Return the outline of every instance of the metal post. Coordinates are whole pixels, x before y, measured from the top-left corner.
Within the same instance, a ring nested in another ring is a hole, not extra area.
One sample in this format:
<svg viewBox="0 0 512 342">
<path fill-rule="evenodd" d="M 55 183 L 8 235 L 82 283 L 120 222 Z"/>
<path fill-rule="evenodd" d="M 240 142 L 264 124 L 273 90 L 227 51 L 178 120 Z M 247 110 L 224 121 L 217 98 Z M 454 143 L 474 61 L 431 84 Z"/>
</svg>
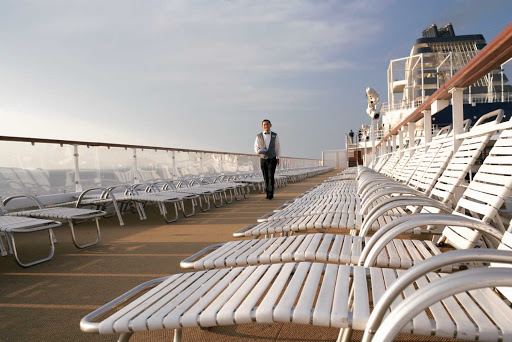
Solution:
<svg viewBox="0 0 512 342">
<path fill-rule="evenodd" d="M 399 143 L 399 147 L 398 145 L 399 151 L 401 151 L 401 155 L 403 154 L 404 142 L 404 126 L 402 126 L 398 133 Z"/>
<path fill-rule="evenodd" d="M 322 156 L 321 165 L 324 166 L 324 151 L 322 151 Z"/>
<path fill-rule="evenodd" d="M 414 146 L 414 138 L 416 122 L 409 122 L 408 124 L 408 128 L 409 146 L 409 153 L 411 157 L 413 153 L 412 147 Z"/>
<path fill-rule="evenodd" d="M 366 139 L 367 135 L 367 132 L 365 131 L 363 136 L 364 142 L 364 166 L 368 167 L 367 148 L 367 143 Z"/>
<path fill-rule="evenodd" d="M 428 147 L 428 143 L 432 142 L 431 141 L 432 135 L 432 122 L 431 117 L 430 110 L 425 110 L 423 111 L 424 117 L 424 127 L 425 147 L 425 151 L 427 151 Z"/>
<path fill-rule="evenodd" d="M 178 177 L 177 168 L 175 157 L 175 152 L 173 149 L 171 152 L 172 156 L 173 170 L 173 178 L 177 178 Z"/>
<path fill-rule="evenodd" d="M 392 141 L 392 151 L 396 151 L 397 149 L 396 139 L 397 137 L 398 136 L 394 135 L 392 137 L 391 143 Z"/>
<path fill-rule="evenodd" d="M 137 159 L 136 149 L 133 149 L 133 176 L 134 174 L 133 180 L 134 184 L 136 184 L 138 183 L 137 172 L 138 172 Z"/>
<path fill-rule="evenodd" d="M 84 191 L 82 189 L 79 171 L 79 158 L 78 147 L 77 145 L 73 145 L 74 151 L 74 155 L 73 153 L 74 158 L 75 186 L 75 190 L 76 192 L 80 192 Z"/>
<path fill-rule="evenodd" d="M 371 153 L 372 166 L 375 166 L 375 157 L 376 153 L 375 148 L 375 129 L 374 125 L 375 119 L 373 118 L 372 117 L 371 122 L 370 133 L 372 150 Z"/>
<path fill-rule="evenodd" d="M 200 175 L 203 176 L 204 176 L 203 161 L 203 153 L 201 152 L 199 152 L 200 166 Z"/>
<path fill-rule="evenodd" d="M 454 152 L 456 152 L 461 143 L 457 138 L 457 135 L 463 133 L 463 92 L 464 88 L 453 88 L 448 91 L 452 94 L 452 114 L 453 130 L 454 148 Z"/>
<path fill-rule="evenodd" d="M 504 65 L 503 63 L 500 67 L 501 79 L 501 102 L 505 102 L 504 97 Z"/>
</svg>

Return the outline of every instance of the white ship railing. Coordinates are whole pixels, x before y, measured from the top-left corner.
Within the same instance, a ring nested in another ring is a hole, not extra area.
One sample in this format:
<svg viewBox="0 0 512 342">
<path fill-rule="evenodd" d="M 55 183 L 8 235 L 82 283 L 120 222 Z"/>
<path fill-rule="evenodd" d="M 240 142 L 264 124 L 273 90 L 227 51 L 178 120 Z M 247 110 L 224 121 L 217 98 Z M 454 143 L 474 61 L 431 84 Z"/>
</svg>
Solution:
<svg viewBox="0 0 512 342">
<path fill-rule="evenodd" d="M 0 198 L 20 194 L 42 195 L 75 192 L 92 187 L 105 187 L 122 184 L 131 184 L 154 180 L 173 179 L 190 176 L 202 176 L 259 171 L 259 156 L 251 154 L 185 149 L 150 146 L 144 146 L 91 142 L 11 137 L 0 136 Z M 279 168 L 284 169 L 320 166 L 321 161 L 317 159 L 281 157 Z"/>
</svg>

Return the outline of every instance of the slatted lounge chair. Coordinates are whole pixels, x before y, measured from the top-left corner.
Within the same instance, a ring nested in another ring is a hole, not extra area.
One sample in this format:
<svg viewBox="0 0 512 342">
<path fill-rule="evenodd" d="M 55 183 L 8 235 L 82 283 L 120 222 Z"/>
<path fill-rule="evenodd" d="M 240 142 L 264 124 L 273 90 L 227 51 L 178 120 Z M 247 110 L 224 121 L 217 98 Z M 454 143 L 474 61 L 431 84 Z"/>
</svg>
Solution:
<svg viewBox="0 0 512 342">
<path fill-rule="evenodd" d="M 358 197 L 346 192 L 341 200 L 336 203 L 324 201 L 325 206 L 300 206 L 295 210 L 292 204 L 288 210 L 265 216 L 259 219 L 260 224 L 248 226 L 234 233 L 234 237 L 263 236 L 315 229 L 352 229 L 354 234 L 363 224 L 363 214 L 367 213 L 366 217 L 371 217 L 379 207 L 375 205 L 385 205 L 395 198 L 387 198 L 392 194 L 427 196 L 431 191 L 433 195 L 440 196 L 442 202 L 446 205 L 452 198 L 455 190 L 461 183 L 495 131 L 497 123 L 501 120 L 503 111 L 499 110 L 488 114 L 483 119 L 478 121 L 462 143 L 454 157 L 452 157 L 451 149 L 452 139 L 436 141 L 437 148 L 429 148 L 430 159 L 426 157 L 421 161 L 431 166 L 432 171 L 425 171 L 419 166 L 416 172 L 420 176 L 412 176 L 411 179 L 419 179 L 416 183 L 417 189 L 411 188 L 404 185 L 377 185 L 373 187 L 374 192 L 364 193 L 359 203 Z M 368 227 L 374 230 L 383 225 L 404 214 L 404 210 L 398 210 L 400 206 L 389 208 L 385 216 L 383 212 L 376 216 L 378 222 L 373 219 Z M 487 123 L 481 122 L 492 117 L 496 117 L 494 121 Z M 404 195 L 395 199 L 397 200 L 404 199 Z M 436 157 L 440 157 L 437 161 L 433 162 Z M 446 172 L 440 174 L 447 168 Z M 305 212 L 303 208 L 307 208 Z"/>
<path fill-rule="evenodd" d="M 4 207 L 12 200 L 18 198 L 26 198 L 32 201 L 39 209 L 15 211 L 6 213 L 6 215 L 28 217 L 55 220 L 68 222 L 71 231 L 71 235 L 73 243 L 76 247 L 82 249 L 98 244 L 101 236 L 99 222 L 99 218 L 106 215 L 106 212 L 98 210 L 79 208 L 56 207 L 46 208 L 36 197 L 29 195 L 18 195 L 6 198 L 3 202 Z M 83 244 L 78 243 L 75 233 L 75 224 L 78 222 L 87 220 L 90 219 L 94 219 L 96 226 L 96 240 L 92 242 Z"/>
<path fill-rule="evenodd" d="M 83 332 L 106 334 L 121 334 L 119 341 L 128 341 L 134 332 L 168 329 L 175 329 L 175 341 L 181 341 L 181 329 L 191 327 L 208 327 L 252 323 L 270 324 L 275 323 L 292 323 L 341 328 L 339 340 L 350 335 L 351 329 L 365 330 L 372 308 L 371 302 L 378 303 L 390 285 L 400 279 L 408 279 L 409 272 L 415 274 L 417 270 L 402 271 L 354 266 L 303 262 L 243 267 L 178 274 L 149 281 L 137 287 L 91 313 L 82 319 L 80 326 Z M 430 320 L 425 311 L 410 322 L 403 332 L 430 336 L 432 334 L 443 337 L 461 337 L 463 328 L 453 323 L 467 322 L 476 337 L 479 333 L 470 322 L 476 321 L 479 330 L 488 322 L 485 336 L 491 336 L 488 330 L 493 330 L 497 341 L 508 328 L 506 324 L 511 316 L 512 310 L 495 296 L 490 298 L 489 291 L 470 293 L 479 303 L 468 301 L 466 297 L 459 299 L 461 306 L 457 306 L 457 301 L 453 300 L 443 306 L 432 304 L 428 309 L 434 318 Z M 406 298 L 415 293 L 415 287 L 422 287 L 441 276 L 430 272 L 425 276 L 413 279 L 403 292 Z M 512 253 L 504 251 L 490 251 L 491 257 L 480 257 L 479 261 L 511 262 Z M 445 266 L 446 253 L 440 263 L 434 257 L 427 262 L 426 271 L 438 269 Z M 390 306 L 393 313 L 402 297 L 398 297 L 397 301 Z M 455 251 L 456 256 L 448 259 L 467 260 L 459 257 L 460 251 Z"/>
<path fill-rule="evenodd" d="M 248 185 L 246 184 L 220 180 L 220 178 L 210 178 L 204 177 L 199 180 L 201 186 L 208 187 L 219 190 L 226 189 L 224 192 L 226 199 L 227 204 L 231 202 L 233 197 L 238 200 L 243 197 L 248 198 L 250 190 Z M 227 199 L 227 190 L 230 194 L 230 200 Z"/>
<path fill-rule="evenodd" d="M 63 207 L 74 206 L 77 208 L 88 207 L 92 207 L 96 210 L 107 211 L 109 206 L 112 206 L 114 213 L 105 215 L 104 218 L 116 215 L 121 226 L 125 225 L 122 216 L 122 208 L 120 203 L 116 199 L 112 190 L 117 187 L 116 186 L 108 188 L 94 187 L 86 189 L 79 195 L 75 201 L 70 201 L 61 203 L 53 204 L 52 207 Z"/>
<path fill-rule="evenodd" d="M 178 215 L 180 209 L 185 217 L 189 217 L 195 214 L 195 208 L 198 204 L 201 208 L 203 207 L 201 199 L 199 195 L 188 193 L 182 193 L 170 190 L 168 191 L 161 191 L 152 183 L 135 186 L 130 188 L 130 191 L 126 191 L 124 195 L 116 195 L 117 202 L 135 202 L 143 205 L 150 204 L 156 204 L 159 208 L 161 214 L 167 223 L 171 223 L 177 221 L 179 214 Z M 174 215 L 171 217 L 168 216 L 169 212 L 165 204 L 171 204 L 174 209 Z M 191 205 L 191 209 L 188 214 L 185 210 L 185 201 L 189 201 Z M 142 187 L 148 192 L 141 192 L 137 190 L 137 187 Z"/>
<path fill-rule="evenodd" d="M 437 245 L 427 240 L 419 240 L 397 239 L 396 236 L 412 229 L 420 229 L 422 225 L 415 225 L 418 219 L 430 214 L 419 213 L 405 216 L 382 226 L 370 239 L 365 237 L 369 225 L 357 237 L 331 234 L 314 234 L 255 240 L 236 241 L 210 246 L 181 262 L 182 267 L 197 269 L 294 261 L 315 261 L 365 264 L 367 266 L 380 266 L 384 267 L 407 268 L 441 252 Z M 486 223 L 495 222 L 496 226 L 504 230 L 498 215 L 498 210 L 511 193 L 512 183 L 512 122 L 507 122 L 509 129 L 504 130 L 460 200 L 453 212 L 455 219 L 461 221 L 466 212 Z M 473 248 L 479 242 L 480 234 L 460 228 L 445 227 L 439 241 L 459 249 Z M 449 209 L 445 204 L 428 198 L 416 198 L 408 197 L 396 205 L 414 205 L 435 207 L 446 213 Z M 383 208 L 380 214 L 386 212 L 387 208 Z M 393 231 L 398 225 L 401 229 Z"/>
<path fill-rule="evenodd" d="M 0 255 L 4 256 L 8 254 L 8 249 L 14 256 L 16 263 L 22 267 L 27 267 L 47 261 L 53 257 L 55 248 L 54 245 L 54 237 L 52 229 L 61 226 L 61 223 L 53 220 L 46 220 L 24 217 L 16 217 L 4 215 L 0 209 Z M 29 262 L 22 262 L 19 257 L 15 241 L 15 235 L 23 233 L 30 233 L 47 230 L 49 235 L 50 251 L 49 256 Z M 2 234 L 6 237 L 7 245 L 7 250 L 3 245 L 2 238 Z"/>
</svg>

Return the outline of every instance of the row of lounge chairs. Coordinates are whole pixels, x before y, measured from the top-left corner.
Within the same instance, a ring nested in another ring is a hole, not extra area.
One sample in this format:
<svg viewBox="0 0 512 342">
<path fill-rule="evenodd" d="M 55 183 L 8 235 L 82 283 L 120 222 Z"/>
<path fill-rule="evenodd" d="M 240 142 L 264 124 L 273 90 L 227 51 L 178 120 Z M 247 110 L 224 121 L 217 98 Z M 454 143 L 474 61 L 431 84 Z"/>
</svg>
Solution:
<svg viewBox="0 0 512 342">
<path fill-rule="evenodd" d="M 4 256 L 11 252 L 19 266 L 26 267 L 50 260 L 54 253 L 56 239 L 52 229 L 60 226 L 62 222 L 68 222 L 73 243 L 78 248 L 85 248 L 98 244 L 101 238 L 99 219 L 108 215 L 107 210 L 113 209 L 112 215 L 117 215 L 120 224 L 125 225 L 121 214 L 132 208 L 138 213 L 141 220 L 147 218 L 144 207 L 149 204 L 156 204 L 167 223 L 177 221 L 180 210 L 185 217 L 193 216 L 198 205 L 202 211 L 210 210 L 212 202 L 217 207 L 249 196 L 249 187 L 253 184 L 242 181 L 230 181 L 220 176 L 216 178 L 202 178 L 184 179 L 177 181 L 164 181 L 150 182 L 132 185 L 122 185 L 105 188 L 89 188 L 77 196 L 76 200 L 51 204 L 46 207 L 37 197 L 29 195 L 19 195 L 6 198 L 3 202 L 3 211 L 0 207 L 0 254 Z M 16 249 L 15 234 L 35 232 L 47 229 L 50 240 L 50 250 L 48 256 L 40 259 L 24 263 L 20 258 Z M 95 221 L 96 236 L 94 241 L 86 243 L 79 242 L 75 233 L 75 225 L 91 219 Z M 28 201 L 22 210 L 6 211 L 7 206 L 21 200 Z M 308 172 L 324 172 L 324 167 L 308 170 L 298 170 L 297 173 L 308 174 Z M 6 237 L 7 247 L 2 240 L 2 235 Z M 186 206 L 186 201 L 190 208 L 187 213 Z M 171 210 L 167 209 L 170 204 Z"/>
<path fill-rule="evenodd" d="M 127 341 L 134 332 L 174 328 L 176 341 L 181 340 L 181 329 L 189 327 L 208 327 L 248 323 L 297 323 L 340 328 L 339 341 L 349 341 L 353 329 L 365 331 L 363 341 L 392 341 L 396 334 L 403 333 L 483 341 L 511 341 L 512 337 L 510 326 L 512 292 L 507 287 L 512 286 L 512 224 L 506 229 L 497 213 L 512 190 L 512 121 L 500 123 L 504 111 L 495 111 L 476 123 L 470 131 L 457 137 L 459 146 L 454 154 L 454 136 L 445 131 L 425 147 L 413 146 L 392 153 L 372 169 L 361 167 L 348 170 L 263 217 L 257 225 L 241 230 L 233 235 L 257 238 L 211 246 L 184 260 L 180 266 L 198 270 L 156 279 L 140 285 L 83 318 L 81 324 L 82 331 L 106 334 L 120 334 L 120 341 Z M 456 193 L 493 136 L 498 138 L 461 196 Z M 310 229 L 330 230 L 339 234 L 321 233 L 308 234 Z M 288 220 L 310 218 L 302 225 Z M 342 216 L 352 223 L 341 226 Z M 458 251 L 447 251 L 451 247 Z"/>
</svg>

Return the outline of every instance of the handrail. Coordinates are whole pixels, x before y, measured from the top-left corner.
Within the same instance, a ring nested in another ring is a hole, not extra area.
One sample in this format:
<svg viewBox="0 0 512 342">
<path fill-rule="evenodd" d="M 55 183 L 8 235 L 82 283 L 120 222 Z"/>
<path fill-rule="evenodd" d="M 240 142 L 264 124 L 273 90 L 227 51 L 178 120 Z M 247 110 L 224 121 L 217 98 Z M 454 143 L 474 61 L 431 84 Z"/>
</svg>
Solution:
<svg viewBox="0 0 512 342">
<path fill-rule="evenodd" d="M 376 147 L 380 146 L 385 140 L 389 139 L 393 135 L 398 134 L 399 129 L 410 122 L 416 122 L 423 118 L 423 111 L 428 110 L 435 101 L 439 99 L 449 99 L 450 95 L 449 91 L 454 88 L 463 88 L 469 86 L 498 66 L 508 61 L 512 56 L 512 23 L 510 23 L 490 42 L 473 58 L 440 88 L 433 94 L 429 97 L 387 135 L 377 143 Z"/>
<path fill-rule="evenodd" d="M 190 149 L 175 148 L 156 146 L 134 145 L 126 144 L 110 143 L 98 142 L 80 141 L 66 140 L 22 137 L 0 136 L 0 141 L 25 142 L 29 142 L 33 144 L 38 143 L 43 143 L 65 145 L 75 145 L 91 147 L 97 147 L 97 146 L 110 148 L 110 147 L 130 149 L 153 150 L 173 151 L 182 152 L 186 152 L 205 153 L 249 156 L 253 157 L 258 155 L 254 154 L 230 152 L 214 151 Z M 302 160 L 310 160 L 319 161 L 319 159 L 309 158 L 304 158 L 283 156 L 282 158 L 290 158 Z"/>
</svg>

